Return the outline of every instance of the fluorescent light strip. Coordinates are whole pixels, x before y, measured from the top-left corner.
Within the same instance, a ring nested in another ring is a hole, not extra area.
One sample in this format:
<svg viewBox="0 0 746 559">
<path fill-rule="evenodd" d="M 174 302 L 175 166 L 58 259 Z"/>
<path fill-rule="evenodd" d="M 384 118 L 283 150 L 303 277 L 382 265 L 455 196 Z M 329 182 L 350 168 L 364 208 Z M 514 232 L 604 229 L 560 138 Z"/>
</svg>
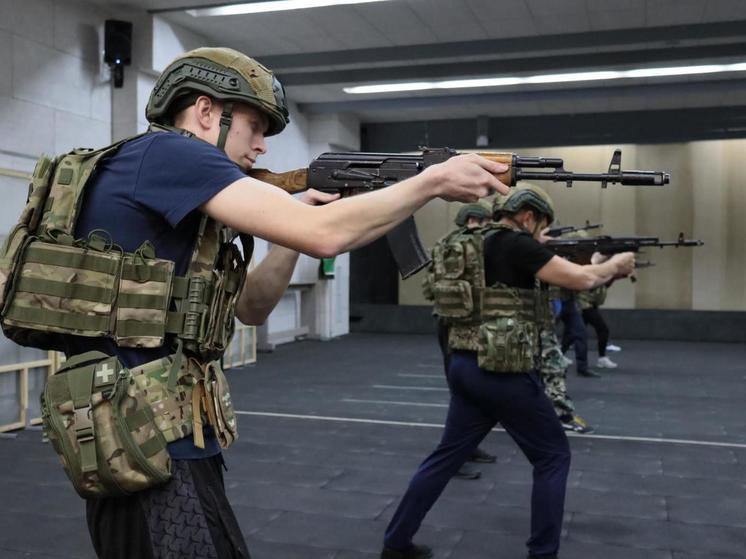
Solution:
<svg viewBox="0 0 746 559">
<path fill-rule="evenodd" d="M 515 85 L 561 83 L 639 78 L 659 77 L 746 71 L 746 61 L 741 63 L 642 69 L 602 71 L 539 75 L 523 77 L 505 77 L 450 80 L 431 82 L 421 82 L 378 84 L 343 88 L 344 92 L 350 94 L 368 94 L 445 89 L 499 87 Z"/>
<path fill-rule="evenodd" d="M 185 11 L 190 15 L 195 17 L 212 16 L 222 16 L 282 11 L 323 7 L 358 4 L 376 2 L 389 1 L 391 0 L 274 0 L 272 1 L 246 2 L 207 8 L 190 9 Z"/>
</svg>

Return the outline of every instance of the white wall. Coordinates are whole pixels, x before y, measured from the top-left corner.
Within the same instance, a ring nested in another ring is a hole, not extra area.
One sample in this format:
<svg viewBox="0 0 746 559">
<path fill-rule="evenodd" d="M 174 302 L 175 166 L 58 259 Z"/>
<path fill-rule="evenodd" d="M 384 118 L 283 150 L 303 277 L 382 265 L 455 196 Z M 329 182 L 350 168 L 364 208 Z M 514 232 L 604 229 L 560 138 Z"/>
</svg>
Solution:
<svg viewBox="0 0 746 559">
<path fill-rule="evenodd" d="M 57 153 L 81 146 L 106 145 L 111 139 L 111 105 L 109 89 L 108 69 L 100 61 L 103 21 L 111 15 L 94 6 L 75 1 L 29 0 L 3 0 L 0 4 L 0 89 L 0 166 L 23 171 L 31 170 L 35 159 L 42 153 Z"/>
</svg>

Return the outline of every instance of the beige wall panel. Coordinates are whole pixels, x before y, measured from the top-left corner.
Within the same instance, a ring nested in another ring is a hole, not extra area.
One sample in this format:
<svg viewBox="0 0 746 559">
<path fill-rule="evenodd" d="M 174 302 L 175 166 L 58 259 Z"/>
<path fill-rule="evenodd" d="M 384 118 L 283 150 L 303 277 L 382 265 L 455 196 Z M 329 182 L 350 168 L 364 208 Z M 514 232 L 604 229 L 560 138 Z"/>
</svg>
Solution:
<svg viewBox="0 0 746 559">
<path fill-rule="evenodd" d="M 746 140 L 725 142 L 725 167 L 726 171 L 725 182 L 725 212 L 719 215 L 713 215 L 711 220 L 721 220 L 725 222 L 725 233 L 723 241 L 719 246 L 710 246 L 706 249 L 724 253 L 723 262 L 723 280 L 721 284 L 721 310 L 746 310 L 746 170 L 744 170 L 744 161 L 746 157 Z"/>
<path fill-rule="evenodd" d="M 691 146 L 686 144 L 668 144 L 666 145 L 642 146 L 638 149 L 637 166 L 643 169 L 656 169 L 662 167 L 671 172 L 671 184 L 664 188 L 639 188 L 636 194 L 636 234 L 657 236 L 664 240 L 674 239 L 681 231 L 690 237 L 693 226 L 693 208 L 691 162 Z M 636 308 L 671 309 L 690 309 L 692 302 L 692 251 L 677 249 L 650 249 L 640 258 L 652 260 L 655 264 L 636 285 Z"/>
<path fill-rule="evenodd" d="M 601 172 L 607 168 L 615 147 L 623 147 L 622 169 L 664 170 L 672 174 L 671 184 L 664 188 L 611 186 L 604 190 L 594 183 L 578 183 L 570 189 L 556 183 L 543 183 L 555 201 L 559 221 L 563 224 L 582 224 L 587 220 L 604 223 L 603 233 L 613 235 L 649 235 L 672 241 L 683 231 L 686 236 L 703 239 L 707 246 L 694 249 L 656 249 L 640 256 L 640 260 L 652 260 L 656 266 L 638 271 L 638 282 L 620 281 L 610 290 L 607 306 L 611 308 L 641 308 L 719 310 L 746 310 L 746 200 L 746 175 L 742 163 L 746 153 L 746 140 L 726 140 L 679 144 L 536 148 L 517 150 L 520 154 L 564 158 L 567 171 Z M 460 205 L 437 201 L 417 212 L 416 219 L 425 245 L 429 247 L 453 227 L 453 219 Z M 400 303 L 411 305 L 426 304 L 420 293 L 421 273 L 411 279 L 400 283 Z"/>
<path fill-rule="evenodd" d="M 731 142 L 710 142 L 693 143 L 690 152 L 692 158 L 691 175 L 693 184 L 694 214 L 693 235 L 703 240 L 706 246 L 694 251 L 692 280 L 693 290 L 692 308 L 698 310 L 719 309 L 723 305 L 724 293 L 723 287 L 725 272 L 726 244 L 726 194 L 728 190 L 728 162 L 727 152 Z M 723 250 L 714 248 L 723 246 Z"/>
</svg>

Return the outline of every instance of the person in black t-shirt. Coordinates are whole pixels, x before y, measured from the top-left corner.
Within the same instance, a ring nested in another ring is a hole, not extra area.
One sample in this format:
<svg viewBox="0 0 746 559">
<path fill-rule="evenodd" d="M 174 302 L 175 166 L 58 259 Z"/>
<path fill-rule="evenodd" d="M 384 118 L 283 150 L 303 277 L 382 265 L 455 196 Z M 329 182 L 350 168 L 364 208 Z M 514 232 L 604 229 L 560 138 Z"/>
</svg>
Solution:
<svg viewBox="0 0 746 559">
<path fill-rule="evenodd" d="M 419 467 L 386 530 L 381 559 L 426 559 L 434 556 L 429 546 L 413 544 L 412 540 L 426 514 L 435 502 L 452 476 L 498 421 L 518 445 L 533 467 L 533 488 L 531 502 L 531 535 L 527 543 L 530 558 L 556 559 L 562 526 L 566 482 L 570 464 L 570 450 L 565 433 L 541 383 L 538 372 L 493 372 L 478 367 L 476 351 L 452 350 L 448 365 L 450 402 L 444 431 L 439 445 Z M 593 264 L 581 266 L 556 256 L 538 241 L 542 231 L 553 219 L 554 212 L 551 200 L 542 189 L 533 186 L 514 189 L 496 214 L 500 228 L 486 238 L 483 244 L 486 285 L 529 290 L 534 288 L 537 278 L 545 283 L 573 289 L 588 289 L 604 283 L 615 277 L 628 275 L 634 270 L 634 253 L 624 253 L 606 260 L 600 255 L 594 255 Z"/>
</svg>

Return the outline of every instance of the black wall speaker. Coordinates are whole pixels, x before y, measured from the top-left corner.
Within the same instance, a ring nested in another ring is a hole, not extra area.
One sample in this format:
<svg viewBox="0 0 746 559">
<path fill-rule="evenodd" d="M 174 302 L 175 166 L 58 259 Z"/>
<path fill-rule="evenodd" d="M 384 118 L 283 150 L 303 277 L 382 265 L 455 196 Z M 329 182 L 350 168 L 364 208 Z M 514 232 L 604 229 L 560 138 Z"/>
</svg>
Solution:
<svg viewBox="0 0 746 559">
<path fill-rule="evenodd" d="M 123 65 L 131 65 L 132 27 L 132 23 L 118 20 L 105 20 L 104 47 L 104 62 L 112 66 L 115 87 L 121 87 L 123 83 Z"/>
</svg>

